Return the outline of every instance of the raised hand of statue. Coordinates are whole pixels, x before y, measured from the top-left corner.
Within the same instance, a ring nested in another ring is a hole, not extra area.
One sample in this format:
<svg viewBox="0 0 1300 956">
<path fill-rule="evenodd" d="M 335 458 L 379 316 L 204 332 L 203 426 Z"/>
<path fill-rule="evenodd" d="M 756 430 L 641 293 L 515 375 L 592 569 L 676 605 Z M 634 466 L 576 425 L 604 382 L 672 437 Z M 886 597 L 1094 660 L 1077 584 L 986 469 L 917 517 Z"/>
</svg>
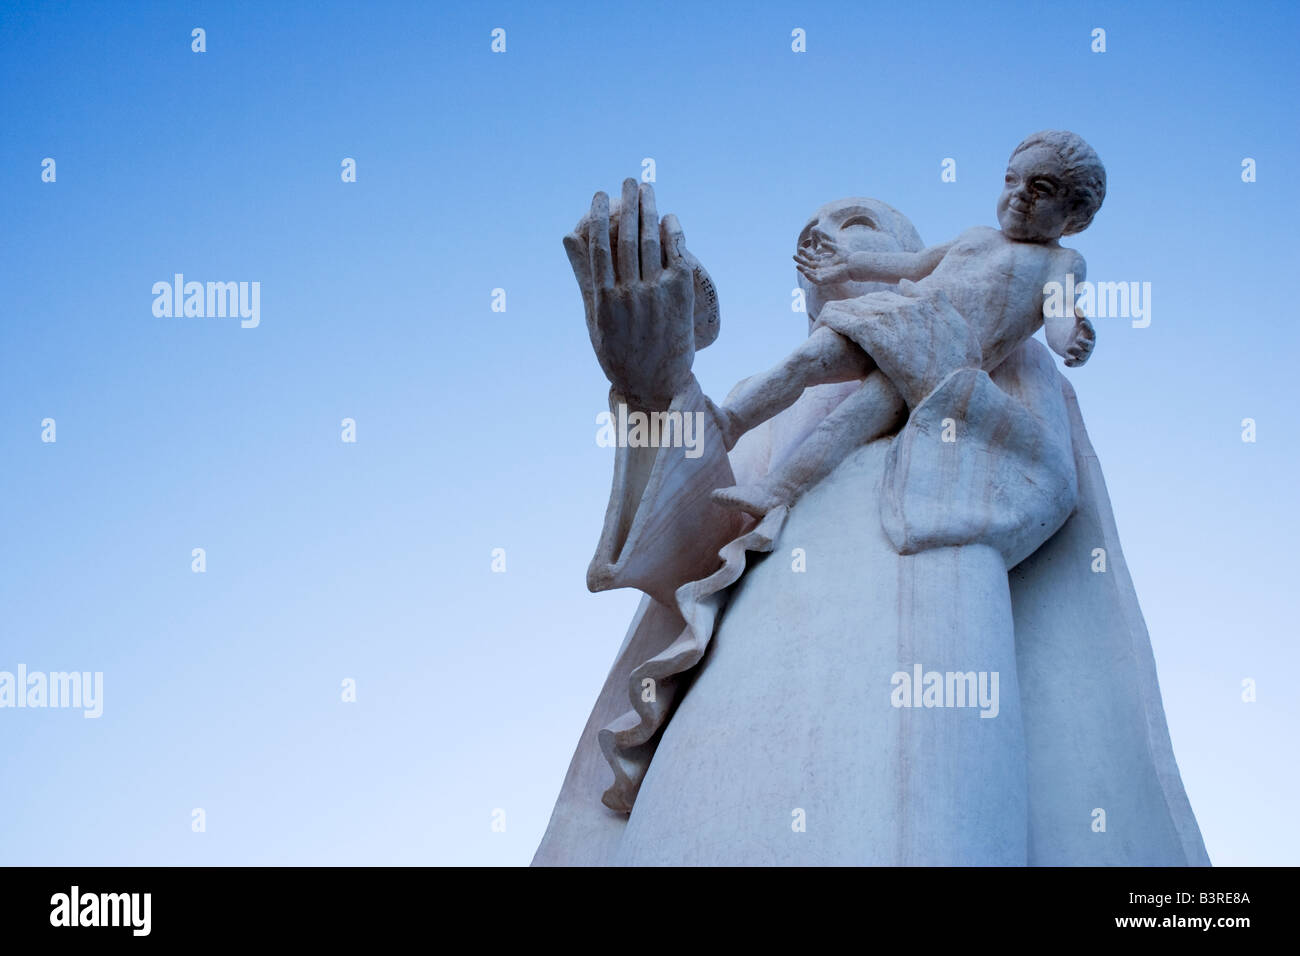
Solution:
<svg viewBox="0 0 1300 956">
<path fill-rule="evenodd" d="M 621 201 L 612 206 L 605 192 L 595 194 L 590 211 L 563 243 L 582 293 L 590 337 L 600 365 L 614 388 L 634 407 L 664 410 L 690 377 L 695 350 L 709 344 L 717 334 L 716 297 L 706 274 L 687 250 L 680 225 L 672 214 L 659 220 L 652 187 L 629 178 L 623 182 Z M 702 285 L 709 302 L 697 302 Z"/>
</svg>

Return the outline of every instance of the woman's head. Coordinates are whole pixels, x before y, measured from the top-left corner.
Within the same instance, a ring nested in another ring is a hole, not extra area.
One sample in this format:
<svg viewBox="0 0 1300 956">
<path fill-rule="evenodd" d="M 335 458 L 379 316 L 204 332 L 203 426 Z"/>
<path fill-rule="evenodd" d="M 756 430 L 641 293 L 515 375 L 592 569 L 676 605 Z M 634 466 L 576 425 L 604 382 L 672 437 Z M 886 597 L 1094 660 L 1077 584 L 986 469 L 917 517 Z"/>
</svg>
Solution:
<svg viewBox="0 0 1300 956">
<path fill-rule="evenodd" d="M 876 199 L 852 197 L 828 203 L 816 211 L 800 233 L 796 247 L 816 259 L 833 245 L 844 255 L 860 251 L 891 252 L 915 252 L 925 248 L 921 238 L 908 218 L 891 206 Z M 816 287 L 800 274 L 798 282 L 805 295 L 805 302 L 810 321 L 816 318 L 825 302 L 852 298 L 890 287 L 886 284 L 848 281 L 831 286 Z"/>
</svg>

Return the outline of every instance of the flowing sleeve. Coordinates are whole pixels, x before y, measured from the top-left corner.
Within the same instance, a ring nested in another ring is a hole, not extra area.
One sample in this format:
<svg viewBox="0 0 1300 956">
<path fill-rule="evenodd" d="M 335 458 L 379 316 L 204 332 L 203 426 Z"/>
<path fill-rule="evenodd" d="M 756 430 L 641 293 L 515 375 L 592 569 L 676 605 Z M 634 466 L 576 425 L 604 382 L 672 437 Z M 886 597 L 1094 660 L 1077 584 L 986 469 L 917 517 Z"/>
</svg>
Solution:
<svg viewBox="0 0 1300 956">
<path fill-rule="evenodd" d="M 604 726 L 590 726 L 574 762 L 591 754 L 595 742 L 614 776 L 600 798 L 603 805 L 620 813 L 630 812 L 656 747 L 655 735 L 669 718 L 688 674 L 705 654 L 728 589 L 745 572 L 747 551 L 769 551 L 785 517 L 784 507 L 760 521 L 714 504 L 711 491 L 734 483 L 732 467 L 710 404 L 693 377 L 663 413 L 691 423 L 698 441 L 689 455 L 682 446 L 634 447 L 617 442 L 613 483 L 602 534 L 588 572 L 588 587 L 594 591 L 633 586 L 653 599 L 641 625 L 635 626 L 606 681 Z M 620 394 L 610 391 L 611 414 L 617 419 L 626 407 Z M 647 684 L 655 689 L 652 695 L 642 693 Z"/>
<path fill-rule="evenodd" d="M 657 448 L 616 443 L 613 480 L 600 540 L 588 569 L 587 582 L 592 592 L 624 587 L 638 588 L 669 608 L 675 605 L 675 592 L 682 584 L 709 576 L 719 565 L 718 549 L 742 532 L 745 517 L 715 504 L 709 496 L 714 489 L 734 484 L 729 458 L 709 403 L 693 376 L 664 412 L 656 412 L 692 437 L 693 447 L 663 442 Z M 626 413 L 626 401 L 612 388 L 609 399 L 613 420 Z"/>
</svg>

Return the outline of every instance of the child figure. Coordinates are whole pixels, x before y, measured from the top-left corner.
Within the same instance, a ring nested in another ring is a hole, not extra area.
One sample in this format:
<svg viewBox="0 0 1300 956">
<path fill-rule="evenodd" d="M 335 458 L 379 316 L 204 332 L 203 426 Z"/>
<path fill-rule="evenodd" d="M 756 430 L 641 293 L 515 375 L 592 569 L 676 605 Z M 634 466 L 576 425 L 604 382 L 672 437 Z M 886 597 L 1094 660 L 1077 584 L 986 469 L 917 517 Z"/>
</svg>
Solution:
<svg viewBox="0 0 1300 956">
<path fill-rule="evenodd" d="M 798 272 L 819 288 L 849 281 L 899 283 L 898 292 L 873 292 L 853 300 L 855 313 L 885 315 L 905 305 L 957 310 L 982 350 L 982 367 L 989 372 L 1044 325 L 1044 285 L 1073 273 L 1076 283 L 1084 281 L 1085 262 L 1076 251 L 1060 246 L 1059 237 L 1080 232 L 1089 225 L 1105 197 L 1105 171 L 1095 151 L 1075 133 L 1043 131 L 1026 138 L 1011 155 L 996 210 L 1000 228 L 974 227 L 952 241 L 916 252 L 844 252 L 828 237 L 815 249 L 801 247 L 795 256 Z M 718 415 L 728 449 L 750 428 L 794 403 L 808 386 L 865 378 L 864 382 L 761 482 L 716 490 L 711 497 L 720 504 L 760 516 L 792 501 L 827 475 L 854 450 L 891 431 L 907 408 L 896 388 L 856 342 L 825 324 L 822 316 L 808 339 L 779 365 L 738 385 Z M 1093 327 L 1080 315 L 1046 322 L 1048 345 L 1072 367 L 1085 363 L 1096 341 Z"/>
</svg>

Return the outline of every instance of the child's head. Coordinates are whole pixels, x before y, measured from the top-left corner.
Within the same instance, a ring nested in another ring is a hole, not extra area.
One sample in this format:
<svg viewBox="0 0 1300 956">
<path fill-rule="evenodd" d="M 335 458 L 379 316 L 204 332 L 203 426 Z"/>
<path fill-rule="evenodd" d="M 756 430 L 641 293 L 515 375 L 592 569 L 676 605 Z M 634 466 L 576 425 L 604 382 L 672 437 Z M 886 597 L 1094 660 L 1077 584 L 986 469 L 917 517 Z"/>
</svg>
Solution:
<svg viewBox="0 0 1300 956">
<path fill-rule="evenodd" d="M 1008 162 L 1004 188 L 997 205 L 998 221 L 1004 232 L 1014 239 L 1030 241 L 1045 241 L 1080 232 L 1089 225 L 1102 203 L 1106 189 L 1105 169 L 1095 151 L 1080 137 L 1069 131 L 1045 130 L 1028 137 L 1015 148 Z"/>
</svg>

